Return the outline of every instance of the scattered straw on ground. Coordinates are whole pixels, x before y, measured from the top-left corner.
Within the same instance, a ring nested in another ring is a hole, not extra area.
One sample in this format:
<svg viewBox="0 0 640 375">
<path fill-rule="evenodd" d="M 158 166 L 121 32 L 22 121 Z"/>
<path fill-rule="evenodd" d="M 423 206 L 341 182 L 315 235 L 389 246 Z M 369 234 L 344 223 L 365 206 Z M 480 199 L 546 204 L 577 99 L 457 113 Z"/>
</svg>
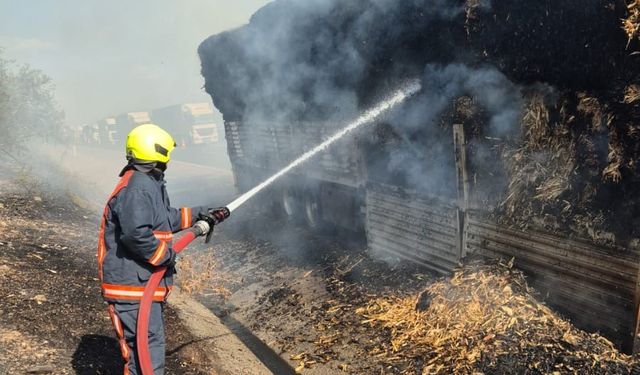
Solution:
<svg viewBox="0 0 640 375">
<path fill-rule="evenodd" d="M 390 344 L 373 355 L 386 357 L 390 361 L 405 361 L 409 357 L 424 364 L 421 373 L 468 373 L 497 366 L 506 358 L 527 368 L 545 373 L 554 371 L 581 373 L 603 372 L 612 368 L 626 370 L 630 367 L 630 358 L 617 352 L 609 341 L 599 336 L 587 334 L 572 327 L 570 323 L 559 317 L 548 308 L 533 298 L 522 274 L 504 263 L 498 267 L 481 266 L 456 272 L 453 277 L 434 283 L 418 296 L 384 297 L 372 301 L 356 311 L 366 319 L 362 322 L 376 328 L 384 328 L 390 331 Z M 526 353 L 523 363 L 516 362 Z"/>
<path fill-rule="evenodd" d="M 218 296 L 224 298 L 228 297 L 230 293 L 225 286 L 229 278 L 225 273 L 220 271 L 220 265 L 215 256 L 210 253 L 198 253 L 181 256 L 178 267 L 178 278 L 181 291 L 189 295 L 203 294 Z"/>
</svg>

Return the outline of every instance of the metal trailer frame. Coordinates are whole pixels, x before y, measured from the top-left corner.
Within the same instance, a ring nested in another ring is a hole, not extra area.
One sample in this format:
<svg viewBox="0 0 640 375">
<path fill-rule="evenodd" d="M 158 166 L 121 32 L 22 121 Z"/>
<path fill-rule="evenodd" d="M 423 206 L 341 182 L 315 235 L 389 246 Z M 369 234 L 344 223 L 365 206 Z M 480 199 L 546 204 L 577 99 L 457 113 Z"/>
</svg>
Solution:
<svg viewBox="0 0 640 375">
<path fill-rule="evenodd" d="M 454 124 L 452 128 L 457 178 L 457 199 L 445 199 L 408 191 L 402 187 L 367 181 L 362 159 L 357 154 L 356 147 L 344 147 L 351 155 L 324 154 L 318 167 L 305 167 L 304 178 L 347 188 L 346 192 L 362 196 L 363 225 L 370 253 L 377 256 L 397 258 L 417 263 L 440 274 L 448 274 L 471 259 L 514 259 L 514 265 L 525 272 L 531 285 L 539 291 L 547 303 L 570 318 L 577 326 L 587 330 L 601 332 L 625 352 L 640 352 L 639 328 L 640 280 L 640 249 L 599 246 L 586 239 L 564 236 L 533 229 L 525 231 L 500 226 L 489 216 L 487 211 L 474 206 L 470 192 L 466 143 L 463 124 Z M 246 191 L 258 180 L 265 178 L 274 172 L 269 165 L 284 165 L 320 140 L 328 130 L 321 126 L 302 123 L 284 125 L 268 124 L 246 127 L 238 122 L 226 122 L 225 127 L 228 148 L 238 188 Z M 258 142 L 267 158 L 252 159 L 250 149 L 252 142 Z"/>
</svg>

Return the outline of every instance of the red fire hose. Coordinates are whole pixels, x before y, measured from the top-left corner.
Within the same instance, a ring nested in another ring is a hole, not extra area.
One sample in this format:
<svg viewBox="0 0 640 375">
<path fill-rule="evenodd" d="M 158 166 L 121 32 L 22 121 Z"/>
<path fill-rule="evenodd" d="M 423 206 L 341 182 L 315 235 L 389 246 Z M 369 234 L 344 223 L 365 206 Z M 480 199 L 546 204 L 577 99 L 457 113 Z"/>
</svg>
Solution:
<svg viewBox="0 0 640 375">
<path fill-rule="evenodd" d="M 148 331 L 151 306 L 152 306 L 154 293 L 161 281 L 168 267 L 158 267 L 152 274 L 145 287 L 143 296 L 139 308 L 136 332 L 136 339 L 139 361 L 141 369 L 143 375 L 153 375 L 154 372 L 148 346 Z M 175 252 L 179 253 L 197 237 L 203 233 L 201 228 L 196 226 L 187 230 L 186 232 L 172 247 Z"/>
</svg>

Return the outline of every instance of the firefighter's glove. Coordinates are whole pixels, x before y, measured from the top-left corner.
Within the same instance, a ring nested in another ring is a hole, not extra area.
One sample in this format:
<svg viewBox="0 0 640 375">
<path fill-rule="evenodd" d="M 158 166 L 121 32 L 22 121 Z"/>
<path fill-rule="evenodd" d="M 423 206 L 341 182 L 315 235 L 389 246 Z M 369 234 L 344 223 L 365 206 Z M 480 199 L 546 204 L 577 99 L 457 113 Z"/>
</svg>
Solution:
<svg viewBox="0 0 640 375">
<path fill-rule="evenodd" d="M 230 212 L 228 208 L 226 207 L 220 207 L 216 208 L 212 208 L 208 209 L 208 215 L 209 215 L 214 218 L 214 224 L 218 224 L 222 222 L 227 218 L 230 216 Z"/>
<path fill-rule="evenodd" d="M 170 269 L 174 267 L 175 267 L 176 263 L 177 253 L 171 249 L 169 251 L 170 257 L 162 264 L 160 265 Z"/>
<path fill-rule="evenodd" d="M 204 221 L 209 224 L 209 230 L 206 234 L 205 243 L 209 243 L 215 226 L 226 219 L 230 215 L 230 211 L 225 207 L 218 208 L 208 209 L 206 213 L 199 213 L 199 220 Z"/>
</svg>

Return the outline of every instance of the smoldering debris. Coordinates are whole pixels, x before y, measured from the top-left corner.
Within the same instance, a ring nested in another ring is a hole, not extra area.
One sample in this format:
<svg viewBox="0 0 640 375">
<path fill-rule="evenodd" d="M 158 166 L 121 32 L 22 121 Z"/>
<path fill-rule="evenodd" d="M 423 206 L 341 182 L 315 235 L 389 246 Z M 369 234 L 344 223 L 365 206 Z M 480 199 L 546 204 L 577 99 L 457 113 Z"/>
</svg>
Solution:
<svg viewBox="0 0 640 375">
<path fill-rule="evenodd" d="M 570 173 L 575 166 L 575 156 L 572 151 L 574 147 L 566 123 L 562 121 L 553 128 L 549 126 L 549 112 L 542 96 L 534 93 L 529 99 L 521 122 L 523 142 L 518 147 L 504 149 L 503 156 L 510 180 L 504 198 L 500 204 L 501 218 L 513 218 L 516 222 L 519 218 L 544 216 L 541 206 L 545 204 L 552 204 L 570 188 Z"/>
<path fill-rule="evenodd" d="M 626 104 L 630 104 L 634 103 L 639 100 L 640 100 L 640 85 L 636 84 L 631 84 L 625 88 L 625 90 L 623 102 Z"/>
<path fill-rule="evenodd" d="M 640 36 L 640 1 L 636 0 L 628 1 L 627 7 L 628 13 L 627 17 L 623 18 L 622 22 L 623 24 L 623 28 L 626 33 L 628 37 L 628 44 L 630 44 L 636 39 Z"/>
<path fill-rule="evenodd" d="M 528 373 L 576 373 L 585 374 L 628 373 L 634 361 L 616 350 L 610 342 L 601 336 L 580 331 L 545 305 L 528 285 L 522 273 L 513 268 L 510 262 L 482 265 L 473 264 L 458 270 L 450 277 L 438 278 L 413 265 L 406 264 L 393 266 L 377 261 L 360 251 L 348 251 L 336 245 L 316 241 L 316 260 L 301 268 L 299 264 L 286 259 L 272 244 L 242 241 L 243 251 L 239 251 L 233 240 L 229 247 L 222 243 L 219 254 L 226 264 L 236 264 L 234 271 L 250 270 L 252 280 L 232 295 L 235 316 L 244 321 L 255 333 L 292 362 L 298 373 L 415 374 L 482 373 L 495 374 Z M 248 301 L 242 288 L 249 288 L 253 297 Z"/>
<path fill-rule="evenodd" d="M 505 191 L 496 206 L 494 216 L 501 224 L 514 225 L 523 229 L 534 227 L 559 233 L 569 231 L 591 239 L 597 243 L 609 245 L 618 244 L 627 245 L 640 235 L 635 228 L 637 198 L 632 187 L 637 183 L 639 177 L 636 168 L 640 155 L 636 147 L 639 136 L 631 111 L 635 92 L 632 85 L 619 89 L 616 102 L 610 98 L 593 96 L 586 92 L 574 92 L 551 93 L 538 90 L 531 91 L 524 97 L 527 103 L 521 120 L 521 140 L 517 142 L 504 142 L 496 154 L 501 156 L 508 176 Z"/>
<path fill-rule="evenodd" d="M 545 373 L 627 373 L 632 363 L 630 357 L 620 354 L 609 341 L 597 335 L 579 331 L 534 298 L 522 274 L 512 268 L 510 263 L 496 266 L 470 267 L 456 272 L 451 278 L 432 283 L 421 295 L 385 296 L 371 301 L 355 311 L 363 317 L 362 323 L 386 330 L 390 335 L 389 341 L 371 352 L 372 356 L 390 364 L 404 364 L 402 373 L 471 373 L 478 371 L 489 373 L 526 373 L 530 371 Z M 422 296 L 429 296 L 427 304 Z M 423 303 L 417 309 L 416 301 Z"/>
</svg>

